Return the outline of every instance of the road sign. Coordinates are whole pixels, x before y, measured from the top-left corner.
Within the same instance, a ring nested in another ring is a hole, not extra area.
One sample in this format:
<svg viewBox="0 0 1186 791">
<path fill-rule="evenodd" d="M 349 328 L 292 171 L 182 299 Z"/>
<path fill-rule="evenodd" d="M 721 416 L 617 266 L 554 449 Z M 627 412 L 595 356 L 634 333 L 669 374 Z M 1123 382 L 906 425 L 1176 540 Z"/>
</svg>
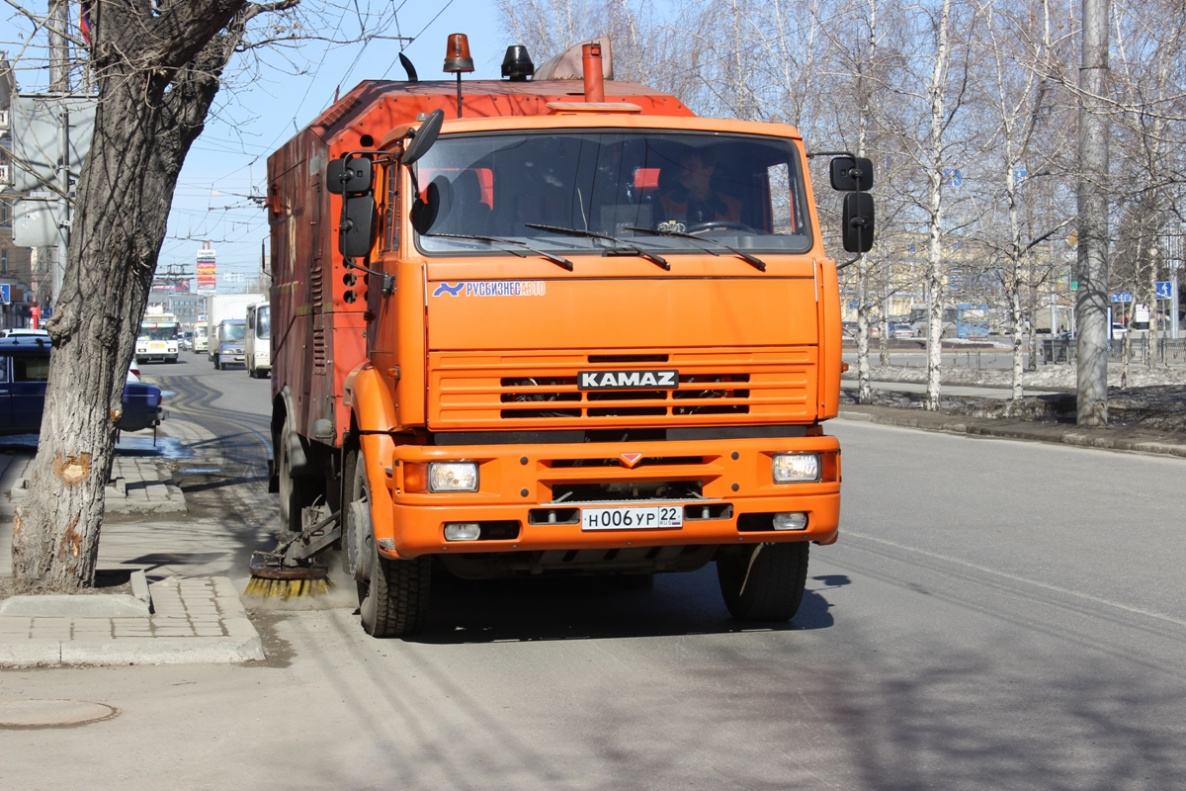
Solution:
<svg viewBox="0 0 1186 791">
<path fill-rule="evenodd" d="M 47 192 L 14 199 L 12 213 L 13 223 L 12 230 L 14 243 L 23 247 L 50 247 L 55 246 L 65 239 L 63 228 L 66 223 L 66 205 Z"/>
<path fill-rule="evenodd" d="M 944 177 L 949 185 L 957 187 L 962 186 L 962 174 L 960 170 L 952 168 L 944 169 Z"/>
<path fill-rule="evenodd" d="M 1133 295 L 1129 292 L 1115 292 L 1110 295 L 1110 301 L 1114 303 L 1129 303 L 1133 302 Z"/>
<path fill-rule="evenodd" d="M 4 284 L 0 284 L 0 301 L 5 305 L 11 304 L 11 285 L 6 283 Z"/>
<path fill-rule="evenodd" d="M 1156 298 L 1168 300 L 1173 298 L 1172 289 L 1172 281 L 1156 281 Z"/>
<path fill-rule="evenodd" d="M 68 156 L 68 170 L 72 176 L 77 176 L 89 150 L 97 101 L 94 97 L 73 97 L 58 95 L 17 94 L 12 103 L 12 151 L 17 162 L 22 163 L 12 171 L 14 190 L 22 193 L 44 189 L 45 184 L 59 183 L 58 167 L 65 148 Z M 67 137 L 63 142 L 63 127 L 67 128 Z"/>
</svg>

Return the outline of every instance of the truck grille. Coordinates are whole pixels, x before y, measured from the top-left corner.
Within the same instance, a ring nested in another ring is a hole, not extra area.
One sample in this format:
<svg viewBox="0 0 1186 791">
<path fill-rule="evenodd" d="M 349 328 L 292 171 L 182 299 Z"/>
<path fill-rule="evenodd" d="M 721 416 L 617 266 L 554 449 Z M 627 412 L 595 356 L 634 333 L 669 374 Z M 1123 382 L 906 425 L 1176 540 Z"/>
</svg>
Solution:
<svg viewBox="0 0 1186 791">
<path fill-rule="evenodd" d="M 541 358 L 494 355 L 430 354 L 430 424 L 435 428 L 505 427 L 510 423 L 535 426 L 688 425 L 721 421 L 741 423 L 811 420 L 815 413 L 815 349 L 810 347 L 779 352 L 735 352 L 623 356 L 597 355 Z M 679 371 L 677 388 L 580 390 L 577 379 L 582 370 L 605 365 L 609 357 L 620 370 L 648 370 L 657 365 Z"/>
<path fill-rule="evenodd" d="M 680 377 L 680 388 L 672 390 L 646 390 L 587 392 L 577 391 L 577 377 L 562 377 L 543 380 L 507 377 L 500 380 L 500 402 L 504 405 L 500 412 L 501 418 L 580 417 L 659 416 L 701 414 L 744 414 L 749 412 L 749 374 L 709 374 Z"/>
</svg>

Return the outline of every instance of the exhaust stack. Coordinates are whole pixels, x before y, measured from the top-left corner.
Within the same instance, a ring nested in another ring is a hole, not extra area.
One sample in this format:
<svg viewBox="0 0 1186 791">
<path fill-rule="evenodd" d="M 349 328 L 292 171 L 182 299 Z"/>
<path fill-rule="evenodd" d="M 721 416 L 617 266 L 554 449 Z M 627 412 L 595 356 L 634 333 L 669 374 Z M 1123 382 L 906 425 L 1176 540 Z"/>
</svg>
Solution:
<svg viewBox="0 0 1186 791">
<path fill-rule="evenodd" d="M 600 103 L 604 101 L 604 82 L 602 66 L 601 46 L 599 42 L 583 44 L 583 72 L 585 99 L 591 103 Z"/>
</svg>

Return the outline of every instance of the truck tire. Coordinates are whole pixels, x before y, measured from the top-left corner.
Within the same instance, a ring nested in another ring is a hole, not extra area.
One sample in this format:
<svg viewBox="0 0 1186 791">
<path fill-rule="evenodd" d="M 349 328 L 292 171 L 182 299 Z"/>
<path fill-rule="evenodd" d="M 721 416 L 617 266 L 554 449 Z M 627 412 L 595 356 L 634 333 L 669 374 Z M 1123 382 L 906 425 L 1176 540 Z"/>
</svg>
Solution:
<svg viewBox="0 0 1186 791">
<path fill-rule="evenodd" d="M 367 542 L 371 553 L 370 578 L 366 584 L 359 583 L 361 623 L 367 633 L 378 638 L 400 637 L 415 634 L 422 630 L 426 620 L 431 581 L 431 557 L 425 556 L 410 560 L 391 560 L 379 557 L 373 537 Z"/>
<path fill-rule="evenodd" d="M 360 452 L 355 452 L 352 466 L 351 501 L 343 510 L 352 514 L 351 523 L 363 535 L 344 536 L 344 544 L 354 540 L 359 554 L 366 553 L 363 562 L 353 570 L 359 579 L 357 583 L 361 621 L 365 632 L 377 638 L 401 637 L 419 632 L 426 622 L 431 582 L 431 557 L 425 556 L 410 560 L 390 560 L 379 556 L 369 517 L 369 490 Z"/>
<path fill-rule="evenodd" d="M 292 461 L 290 453 L 290 443 L 293 433 L 291 416 L 286 415 L 275 452 L 277 460 L 277 470 L 281 524 L 281 529 L 290 532 L 298 532 L 302 530 L 301 512 L 304 507 L 312 504 L 313 498 L 310 493 L 312 486 L 298 486 L 292 474 Z"/>
<path fill-rule="evenodd" d="M 809 546 L 807 542 L 771 543 L 722 548 L 716 559 L 719 582 L 726 606 L 735 619 L 747 621 L 779 621 L 791 619 L 799 608 L 804 594 L 808 564 Z"/>
</svg>

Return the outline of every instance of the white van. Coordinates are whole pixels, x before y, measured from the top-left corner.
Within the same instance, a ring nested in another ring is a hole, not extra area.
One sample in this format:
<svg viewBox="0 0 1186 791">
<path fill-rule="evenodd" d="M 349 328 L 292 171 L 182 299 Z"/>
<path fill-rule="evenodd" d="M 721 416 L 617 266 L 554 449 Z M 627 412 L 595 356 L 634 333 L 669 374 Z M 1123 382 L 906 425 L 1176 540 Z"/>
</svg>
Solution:
<svg viewBox="0 0 1186 791">
<path fill-rule="evenodd" d="M 208 327 L 206 322 L 197 322 L 194 327 L 192 341 L 192 352 L 197 353 L 206 354 L 208 351 L 209 338 L 208 340 Z"/>
<path fill-rule="evenodd" d="M 254 378 L 264 378 L 270 375 L 271 366 L 270 343 L 270 304 L 267 300 L 247 306 L 247 326 L 245 338 L 245 363 L 248 374 Z"/>
</svg>

